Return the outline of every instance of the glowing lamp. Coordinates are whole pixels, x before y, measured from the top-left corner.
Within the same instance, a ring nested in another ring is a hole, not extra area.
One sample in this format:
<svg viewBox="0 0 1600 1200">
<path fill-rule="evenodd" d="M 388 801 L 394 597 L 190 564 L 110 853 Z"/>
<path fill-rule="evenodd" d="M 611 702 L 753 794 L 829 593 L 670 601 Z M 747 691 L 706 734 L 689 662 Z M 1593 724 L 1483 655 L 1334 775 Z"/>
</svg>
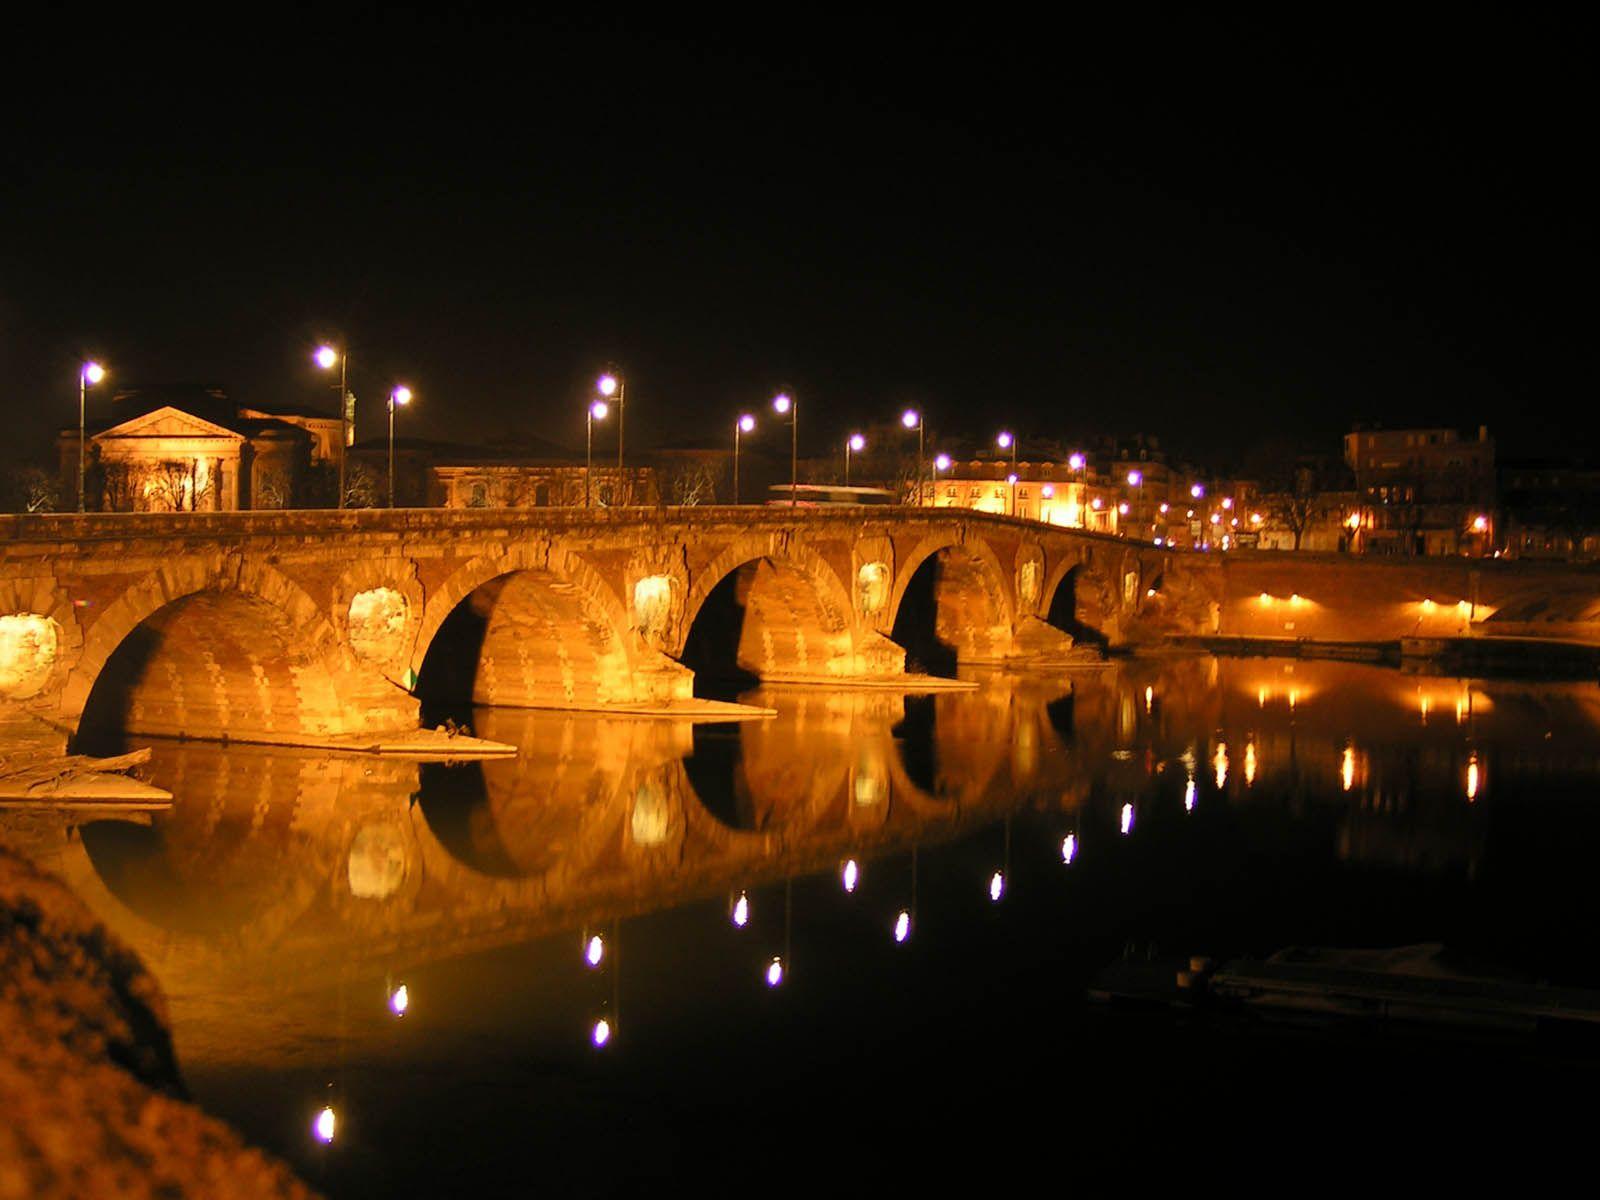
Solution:
<svg viewBox="0 0 1600 1200">
<path fill-rule="evenodd" d="M 1143 479 L 1142 473 L 1137 470 L 1130 470 L 1127 475 L 1127 482 L 1129 486 L 1138 487 L 1142 485 Z"/>
<path fill-rule="evenodd" d="M 313 1123 L 313 1132 L 315 1137 L 325 1144 L 330 1144 L 334 1139 L 337 1122 L 336 1114 L 331 1106 L 325 1106 L 317 1115 Z"/>
<path fill-rule="evenodd" d="M 1169 513 L 1169 503 L 1164 502 L 1159 505 L 1159 511 L 1162 515 Z"/>
<path fill-rule="evenodd" d="M 772 400 L 772 406 L 775 412 L 781 415 L 789 414 L 793 406 L 792 398 L 787 393 L 781 393 Z"/>
<path fill-rule="evenodd" d="M 1083 471 L 1086 465 L 1086 457 L 1081 453 L 1074 453 L 1069 456 L 1068 465 L 1070 470 L 1079 472 Z"/>
<path fill-rule="evenodd" d="M 1094 497 L 1091 502 L 1091 507 L 1096 510 L 1100 510 L 1103 506 L 1103 500 L 1099 497 Z"/>
<path fill-rule="evenodd" d="M 921 416 L 917 411 L 908 409 L 903 413 L 901 418 L 902 424 L 906 429 L 915 429 L 921 424 Z"/>
<path fill-rule="evenodd" d="M 1221 502 L 1222 509 L 1231 510 L 1233 507 L 1233 499 L 1230 497 L 1224 497 Z"/>
<path fill-rule="evenodd" d="M 413 392 L 403 384 L 394 388 L 391 394 L 391 399 L 392 403 L 398 406 L 405 406 L 413 399 Z"/>
<path fill-rule="evenodd" d="M 1204 497 L 1205 493 L 1205 488 L 1200 484 L 1196 483 L 1191 486 L 1190 491 L 1191 498 L 1198 499 Z"/>
<path fill-rule="evenodd" d="M 754 416 L 747 413 L 740 416 L 738 420 L 738 427 L 743 433 L 748 433 L 754 430 L 756 423 Z"/>
<path fill-rule="evenodd" d="M 1118 511 L 1120 515 L 1127 515 L 1129 511 L 1129 506 L 1127 502 L 1121 502 L 1118 506 Z"/>
<path fill-rule="evenodd" d="M 1481 533 L 1486 531 L 1488 527 L 1488 520 L 1486 516 L 1482 515 L 1477 515 L 1472 522 L 1472 527 L 1474 531 Z"/>
<path fill-rule="evenodd" d="M 595 420 L 602 420 L 606 419 L 609 413 L 609 405 L 603 400 L 595 400 L 590 407 L 590 416 Z"/>
<path fill-rule="evenodd" d="M 852 435 L 848 440 L 848 445 L 852 452 L 860 452 L 865 448 L 866 440 L 863 435 L 857 433 Z"/>
<path fill-rule="evenodd" d="M 996 438 L 996 443 L 1000 449 L 1009 449 L 1013 444 L 1014 440 L 1013 435 L 1009 432 L 1002 431 Z"/>
<path fill-rule="evenodd" d="M 608 373 L 602 375 L 597 382 L 597 390 L 600 395 L 609 398 L 617 393 L 619 385 L 617 378 L 612 374 Z"/>
<path fill-rule="evenodd" d="M 1273 602 L 1273 597 L 1269 594 L 1264 592 L 1259 595 L 1259 603 L 1264 607 L 1270 607 Z"/>
<path fill-rule="evenodd" d="M 908 910 L 902 908 L 897 915 L 893 929 L 894 940 L 898 943 L 903 943 L 907 941 L 911 928 L 911 917 Z"/>
<path fill-rule="evenodd" d="M 339 353 L 331 345 L 321 345 L 314 351 L 313 358 L 315 363 L 320 369 L 329 370 L 339 362 Z"/>
<path fill-rule="evenodd" d="M 1041 494 L 1043 498 L 1048 499 L 1053 498 L 1055 493 L 1052 485 L 1046 484 L 1041 489 Z"/>
<path fill-rule="evenodd" d="M 1019 476 L 1013 472 L 1007 475 L 1007 483 L 1013 485 L 1018 482 Z"/>
<path fill-rule="evenodd" d="M 84 380 L 91 385 L 100 383 L 104 378 L 106 374 L 105 368 L 99 363 L 91 361 L 84 365 L 82 372 Z"/>
<path fill-rule="evenodd" d="M 934 458 L 934 468 L 941 471 L 948 471 L 952 465 L 952 461 L 949 455 L 941 453 Z"/>
</svg>

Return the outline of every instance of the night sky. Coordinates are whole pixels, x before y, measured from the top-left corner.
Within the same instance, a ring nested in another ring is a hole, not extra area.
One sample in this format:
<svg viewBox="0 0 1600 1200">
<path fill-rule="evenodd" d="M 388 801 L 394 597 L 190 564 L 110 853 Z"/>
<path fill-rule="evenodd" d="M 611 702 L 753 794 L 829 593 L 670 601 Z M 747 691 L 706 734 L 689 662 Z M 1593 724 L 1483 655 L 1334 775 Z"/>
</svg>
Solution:
<svg viewBox="0 0 1600 1200">
<path fill-rule="evenodd" d="M 332 403 L 308 356 L 318 337 L 348 338 L 365 437 L 381 434 L 381 397 L 395 378 L 417 389 L 407 432 L 466 440 L 523 429 L 582 447 L 582 399 L 597 369 L 613 363 L 630 379 L 629 444 L 727 438 L 734 413 L 788 387 L 802 398 L 802 443 L 817 450 L 914 402 L 943 437 L 986 437 L 1002 424 L 1050 437 L 1145 430 L 1194 453 L 1223 457 L 1267 435 L 1288 434 L 1333 452 L 1353 421 L 1490 425 L 1506 454 L 1581 453 L 1600 427 L 1590 386 L 1592 85 L 1577 31 L 1525 24 L 1404 24 L 1339 8 L 1268 23 L 1156 14 L 1030 26 L 1013 13 L 955 23 L 771 9 L 731 25 L 443 17 L 261 7 L 158 26 L 20 29 L 0 55 L 9 121 L 0 193 L 0 406 L 19 426 L 12 450 L 44 453 L 53 428 L 74 423 L 79 356 L 104 356 L 119 384 L 213 380 L 252 405 Z"/>
</svg>

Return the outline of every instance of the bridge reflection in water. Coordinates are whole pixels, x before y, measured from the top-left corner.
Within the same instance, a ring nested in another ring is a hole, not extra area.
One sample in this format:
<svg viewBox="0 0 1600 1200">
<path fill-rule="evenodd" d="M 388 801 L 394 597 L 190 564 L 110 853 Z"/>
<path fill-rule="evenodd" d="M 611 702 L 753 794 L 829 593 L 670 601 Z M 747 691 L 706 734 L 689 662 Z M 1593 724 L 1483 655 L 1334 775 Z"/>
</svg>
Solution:
<svg viewBox="0 0 1600 1200">
<path fill-rule="evenodd" d="M 769 686 L 747 697 L 779 711 L 773 720 L 721 725 L 510 709 L 477 709 L 476 731 L 523 748 L 516 758 L 453 767 L 245 746 L 157 743 L 151 775 L 178 799 L 147 824 L 0 815 L 0 830 L 63 876 L 147 960 L 168 994 L 180 1059 L 199 1093 L 273 1148 L 298 1154 L 280 1109 L 317 1097 L 341 1063 L 390 1063 L 397 1080 L 425 1071 L 429 1089 L 486 1126 L 478 1148 L 518 1138 L 498 1112 L 495 1087 L 528 1090 L 528 1063 L 579 1062 L 595 1020 L 609 1021 L 608 1057 L 643 1051 L 670 1075 L 693 1070 L 738 1021 L 737 997 L 759 997 L 774 957 L 786 969 L 781 991 L 807 1000 L 769 1035 L 796 1039 L 829 990 L 916 1029 L 916 1009 L 947 989 L 968 1009 L 1003 955 L 1104 963 L 1132 939 L 1160 940 L 1175 950 L 1269 949 L 1293 939 L 1369 941 L 1437 936 L 1445 900 L 1474 897 L 1451 913 L 1499 913 L 1474 937 L 1551 977 L 1581 958 L 1525 919 L 1556 904 L 1590 913 L 1583 846 L 1597 819 L 1563 800 L 1600 784 L 1600 688 L 1432 678 L 1339 663 L 1133 658 L 1068 684 L 990 673 L 977 690 L 921 696 Z M 405 1173 L 427 1165 L 398 1144 L 384 1148 L 386 1168 Z M 733 929 L 723 904 L 742 893 L 750 903 L 748 927 Z M 916 976 L 872 975 L 867 962 L 919 963 Z M 918 987 L 870 1001 L 862 992 L 914 977 Z M 603 934 L 598 968 L 584 964 L 585 934 Z M 905 948 L 895 944 L 899 911 L 915 912 Z M 852 858 L 860 869 L 847 896 L 839 871 Z M 1004 873 L 1001 904 L 986 899 L 994 872 Z M 369 1086 L 365 1106 L 403 1105 Z"/>
</svg>

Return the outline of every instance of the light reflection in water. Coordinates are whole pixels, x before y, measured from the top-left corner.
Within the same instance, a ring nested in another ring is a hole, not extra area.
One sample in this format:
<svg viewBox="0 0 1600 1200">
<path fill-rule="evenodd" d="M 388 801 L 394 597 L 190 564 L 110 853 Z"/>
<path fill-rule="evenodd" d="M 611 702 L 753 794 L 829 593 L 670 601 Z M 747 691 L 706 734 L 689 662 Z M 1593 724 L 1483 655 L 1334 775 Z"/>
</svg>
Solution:
<svg viewBox="0 0 1600 1200">
<path fill-rule="evenodd" d="M 856 859 L 852 858 L 845 862 L 841 872 L 841 882 L 843 889 L 846 893 L 854 893 L 858 884 L 860 872 L 859 864 Z"/>
<path fill-rule="evenodd" d="M 782 983 L 785 976 L 785 964 L 781 956 L 774 956 L 770 961 L 765 970 L 765 982 L 769 988 L 776 988 Z"/>
<path fill-rule="evenodd" d="M 1504 803 L 1525 763 L 1561 762 L 1591 775 L 1600 701 L 1585 688 L 1442 679 L 1417 689 L 1413 678 L 1358 665 L 1297 663 L 1294 690 L 1308 705 L 1291 721 L 1276 666 L 1267 711 L 1259 712 L 1261 663 L 1204 661 L 1121 666 L 1075 681 L 1069 723 L 1046 715 L 1057 693 L 1035 695 L 1012 683 L 929 699 L 915 729 L 900 698 L 811 695 L 801 730 L 793 713 L 730 733 L 730 765 L 751 823 L 720 820 L 678 770 L 695 739 L 670 723 L 519 717 L 524 756 L 489 769 L 448 768 L 479 783 L 443 821 L 416 764 L 189 745 L 158 746 L 151 775 L 180 799 L 149 826 L 94 821 L 53 853 L 98 888 L 84 893 L 170 988 L 176 1030 L 206 1055 L 267 1055 L 297 1038 L 329 1035 L 327 980 L 358 979 L 364 1018 L 395 1046 L 405 1041 L 389 1014 L 418 981 L 429 1027 L 451 1020 L 446 972 L 425 982 L 420 968 L 484 946 L 543 945 L 572 981 L 571 934 L 687 905 L 699 936 L 736 956 L 737 979 L 756 969 L 784 981 L 793 958 L 777 937 L 752 960 L 743 940 L 779 917 L 776 903 L 754 913 L 748 892 L 796 874 L 837 899 L 839 883 L 869 899 L 897 857 L 921 842 L 929 854 L 966 846 L 962 872 L 934 870 L 981 912 L 970 885 L 981 878 L 997 903 L 1009 887 L 1009 858 L 995 862 L 994 827 L 1015 812 L 1020 853 L 1078 858 L 1081 827 L 1097 836 L 1142 823 L 1134 856 L 1164 843 L 1181 857 L 1201 826 L 1161 827 L 1181 763 L 1185 811 L 1196 809 L 1198 769 L 1211 736 L 1218 832 L 1291 795 L 1333 812 L 1337 859 L 1415 873 L 1484 861 L 1486 814 L 1461 802 L 1487 797 L 1486 758 L 1496 755 L 1495 808 Z M 618 1010 L 574 984 L 564 1011 L 544 1010 L 554 1040 L 571 1052 L 585 1031 L 597 1049 L 616 1039 Z M 880 954 L 885 910 L 897 945 L 919 932 L 914 864 L 910 888 L 875 906 L 837 905 L 866 927 Z M 1134 724 L 1133 756 L 1123 758 L 1122 700 L 1147 690 L 1163 693 L 1163 717 Z M 1004 768 L 1019 722 L 1037 730 L 1036 774 L 1024 780 Z M 1454 723 L 1416 728 L 1432 697 L 1442 707 L 1457 697 L 1472 721 L 1471 755 Z M 1261 787 L 1226 794 L 1230 746 L 1247 737 L 1240 774 Z M 597 943 L 607 969 L 620 958 L 611 934 L 580 939 L 586 962 Z M 1094 888 L 1097 859 L 1051 887 Z M 705 938 L 721 906 L 741 937 Z M 289 1123 L 304 1144 L 308 1111 L 297 1094 Z M 820 974 L 826 965 L 798 930 L 796 951 Z M 268 981 L 306 996 L 267 1002 Z M 692 974 L 651 987 L 692 987 Z M 645 1038 L 642 1019 L 621 1047 Z M 375 1003 L 385 983 L 388 1013 Z"/>
<path fill-rule="evenodd" d="M 389 1007 L 396 1017 L 404 1016 L 409 1006 L 409 989 L 403 982 L 391 994 L 389 1000 Z"/>
<path fill-rule="evenodd" d="M 313 1123 L 313 1134 L 317 1139 L 325 1144 L 331 1144 L 335 1137 L 337 1118 L 334 1109 L 330 1106 L 326 1106 L 319 1111 Z"/>
<path fill-rule="evenodd" d="M 595 934 L 588 938 L 585 945 L 584 956 L 587 965 L 592 968 L 599 966 L 605 954 L 605 943 L 603 937 L 599 934 Z"/>
</svg>

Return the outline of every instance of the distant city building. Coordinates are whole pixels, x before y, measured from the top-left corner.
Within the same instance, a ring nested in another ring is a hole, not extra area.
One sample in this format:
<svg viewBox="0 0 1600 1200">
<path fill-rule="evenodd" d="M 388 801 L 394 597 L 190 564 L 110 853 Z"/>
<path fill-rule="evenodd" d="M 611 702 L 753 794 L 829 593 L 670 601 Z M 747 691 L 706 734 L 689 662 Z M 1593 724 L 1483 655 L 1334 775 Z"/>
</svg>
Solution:
<svg viewBox="0 0 1600 1200">
<path fill-rule="evenodd" d="M 596 507 L 658 504 L 659 498 L 654 469 L 641 465 L 618 469 L 614 463 L 594 462 L 592 469 L 552 443 L 527 438 L 483 447 L 407 438 L 395 441 L 395 499 L 397 507 L 494 508 L 581 507 L 587 502 Z M 389 444 L 387 438 L 364 441 L 351 448 L 349 472 L 358 491 L 350 502 L 360 506 L 381 503 L 387 491 Z M 370 485 L 372 498 L 364 498 L 358 490 Z"/>
<path fill-rule="evenodd" d="M 229 511 L 254 508 L 280 508 L 334 498 L 340 448 L 340 418 L 300 408 L 243 406 L 231 400 L 222 388 L 194 384 L 125 389 L 114 396 L 111 415 L 88 424 L 84 458 L 86 508 L 99 511 Z M 58 434 L 62 508 L 77 507 L 79 432 L 74 426 Z"/>
<path fill-rule="evenodd" d="M 1475 439 L 1463 439 L 1455 428 L 1357 429 L 1345 436 L 1345 461 L 1353 473 L 1361 504 L 1357 546 L 1364 553 L 1403 555 L 1488 555 L 1496 546 L 1495 445 L 1484 426 Z"/>
<path fill-rule="evenodd" d="M 1578 561 L 1600 561 L 1600 464 L 1545 459 L 1506 462 L 1498 470 L 1502 546 L 1510 557 L 1563 559 Z"/>
</svg>

